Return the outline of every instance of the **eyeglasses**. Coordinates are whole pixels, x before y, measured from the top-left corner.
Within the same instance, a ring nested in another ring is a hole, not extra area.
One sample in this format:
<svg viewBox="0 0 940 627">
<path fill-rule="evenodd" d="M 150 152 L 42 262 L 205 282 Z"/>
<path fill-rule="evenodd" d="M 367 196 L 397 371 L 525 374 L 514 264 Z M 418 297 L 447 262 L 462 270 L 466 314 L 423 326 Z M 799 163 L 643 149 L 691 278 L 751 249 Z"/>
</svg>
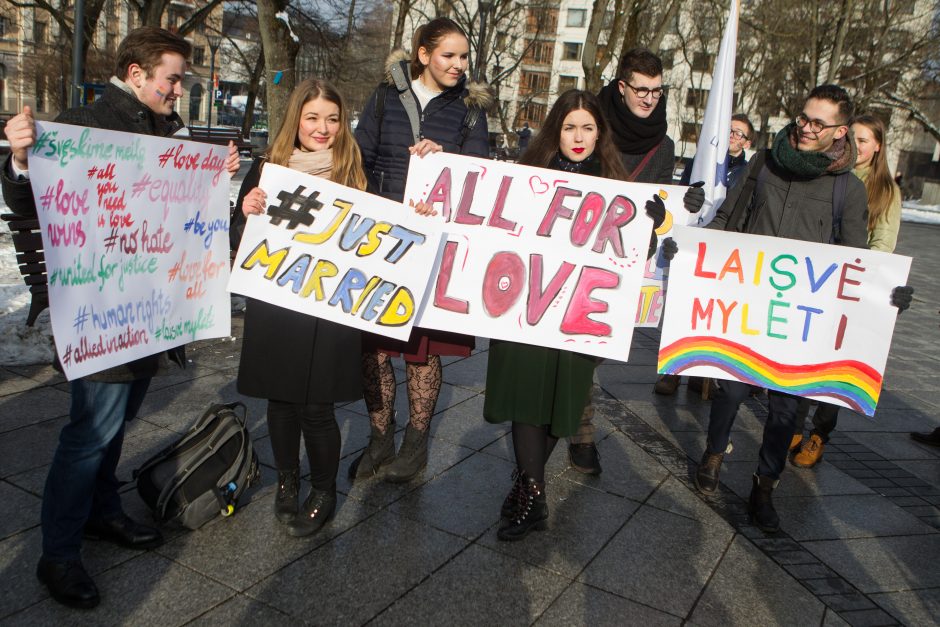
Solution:
<svg viewBox="0 0 940 627">
<path fill-rule="evenodd" d="M 669 86 L 665 85 L 652 89 L 644 87 L 635 87 L 627 83 L 623 83 L 628 87 L 629 87 L 638 98 L 645 99 L 649 96 L 652 96 L 654 100 L 658 100 L 664 95 L 668 93 Z"/>
<path fill-rule="evenodd" d="M 810 131 L 817 134 L 828 128 L 835 128 L 840 126 L 844 126 L 844 124 L 825 124 L 824 121 L 816 119 L 809 119 L 803 112 L 795 118 L 795 124 L 801 129 L 808 127 Z"/>
<path fill-rule="evenodd" d="M 741 131 L 734 129 L 730 129 L 730 136 L 735 138 L 739 140 L 748 140 L 748 135 Z"/>
</svg>

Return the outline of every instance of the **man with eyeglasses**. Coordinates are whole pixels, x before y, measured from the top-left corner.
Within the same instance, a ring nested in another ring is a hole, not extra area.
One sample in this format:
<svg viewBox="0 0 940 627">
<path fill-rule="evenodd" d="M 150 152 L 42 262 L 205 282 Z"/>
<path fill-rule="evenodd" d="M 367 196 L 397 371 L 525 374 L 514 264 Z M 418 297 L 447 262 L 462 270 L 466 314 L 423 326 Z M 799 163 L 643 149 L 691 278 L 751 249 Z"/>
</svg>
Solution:
<svg viewBox="0 0 940 627">
<path fill-rule="evenodd" d="M 674 142 L 667 134 L 666 103 L 668 87 L 663 84 L 663 69 L 661 60 L 648 49 L 634 48 L 624 53 L 620 60 L 617 79 L 612 81 L 599 92 L 598 96 L 603 114 L 611 129 L 612 138 L 619 151 L 628 176 L 627 180 L 633 182 L 671 184 L 675 158 Z M 599 455 L 594 441 L 593 404 L 589 402 L 584 411 L 578 433 L 569 438 L 569 461 L 574 470 L 595 476 L 601 473 Z M 684 207 L 695 214 L 704 205 L 705 195 L 700 185 L 689 188 L 684 198 Z"/>
<path fill-rule="evenodd" d="M 754 156 L 706 228 L 773 236 L 806 241 L 867 248 L 867 197 L 864 184 L 851 173 L 856 161 L 856 146 L 848 130 L 855 106 L 845 90 L 835 85 L 822 85 L 813 89 L 796 119 L 777 134 L 770 149 Z M 785 465 L 790 441 L 794 433 L 799 397 L 770 389 L 768 393 L 768 416 L 765 423 L 757 470 L 753 477 L 747 511 L 753 523 L 764 532 L 776 532 L 781 526 L 771 498 Z M 696 487 L 705 494 L 713 494 L 718 488 L 720 467 L 730 440 L 730 433 L 741 402 L 748 397 L 751 385 L 741 382 L 720 380 L 712 402 L 705 451 L 695 476 Z M 891 302 L 902 311 L 910 305 L 912 288 L 895 288 Z M 665 256 L 671 257 L 676 249 L 674 241 L 663 244 Z"/>
</svg>

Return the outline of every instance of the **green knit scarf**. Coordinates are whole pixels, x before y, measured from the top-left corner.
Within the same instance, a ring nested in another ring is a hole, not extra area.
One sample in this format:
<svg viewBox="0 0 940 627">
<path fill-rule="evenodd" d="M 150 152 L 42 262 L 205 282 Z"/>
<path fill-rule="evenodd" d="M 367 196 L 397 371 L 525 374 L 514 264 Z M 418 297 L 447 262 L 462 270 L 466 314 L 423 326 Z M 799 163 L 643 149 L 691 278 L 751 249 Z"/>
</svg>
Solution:
<svg viewBox="0 0 940 627">
<path fill-rule="evenodd" d="M 771 151 L 774 161 L 795 177 L 805 179 L 813 179 L 825 174 L 835 159 L 827 153 L 808 151 L 801 151 L 796 148 L 796 142 L 798 138 L 798 130 L 795 123 L 791 122 L 775 136 Z"/>
</svg>

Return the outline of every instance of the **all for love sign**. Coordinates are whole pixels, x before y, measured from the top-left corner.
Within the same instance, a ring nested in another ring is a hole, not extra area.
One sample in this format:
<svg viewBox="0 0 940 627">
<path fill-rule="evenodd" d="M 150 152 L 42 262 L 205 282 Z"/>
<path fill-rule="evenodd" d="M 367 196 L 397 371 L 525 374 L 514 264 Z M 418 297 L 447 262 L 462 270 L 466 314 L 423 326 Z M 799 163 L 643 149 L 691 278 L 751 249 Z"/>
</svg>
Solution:
<svg viewBox="0 0 940 627">
<path fill-rule="evenodd" d="M 226 286 L 228 279 L 228 205 L 230 177 L 224 168 L 227 148 L 179 140 L 37 121 L 37 139 L 28 156 L 32 189 L 42 232 L 49 286 L 51 319 L 57 351 L 66 377 L 71 380 L 196 340 L 230 335 L 230 306 Z"/>
<path fill-rule="evenodd" d="M 408 338 L 427 285 L 442 238 L 440 221 L 420 216 L 386 199 L 273 164 L 264 164 L 259 184 L 269 199 L 265 215 L 250 215 L 237 253 L 230 283 L 231 291 L 314 316 L 370 332 L 404 340 Z"/>
<path fill-rule="evenodd" d="M 668 298 L 659 355 L 659 372 L 735 380 L 843 406 L 872 417 L 876 408 L 898 310 L 889 303 L 892 289 L 907 282 L 911 258 L 880 252 L 762 236 L 678 226 L 674 237 L 680 249 L 671 263 Z"/>
<path fill-rule="evenodd" d="M 448 238 L 438 258 L 436 277 L 420 312 L 418 326 L 422 326 L 575 351 L 601 357 L 627 360 L 652 227 L 644 203 L 658 194 L 671 212 L 681 212 L 681 188 L 629 183 L 607 179 L 443 153 L 411 158 L 404 201 L 428 201 L 443 217 Z"/>
</svg>

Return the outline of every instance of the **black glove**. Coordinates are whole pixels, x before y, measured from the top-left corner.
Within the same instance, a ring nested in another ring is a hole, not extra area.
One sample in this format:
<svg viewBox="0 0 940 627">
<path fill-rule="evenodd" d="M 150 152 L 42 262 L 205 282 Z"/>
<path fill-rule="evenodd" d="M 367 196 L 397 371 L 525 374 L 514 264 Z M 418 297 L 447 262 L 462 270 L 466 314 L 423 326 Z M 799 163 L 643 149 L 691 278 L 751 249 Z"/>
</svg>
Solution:
<svg viewBox="0 0 940 627">
<path fill-rule="evenodd" d="M 899 286 L 892 289 L 891 300 L 891 304 L 899 309 L 899 313 L 909 308 L 912 302 L 912 295 L 914 291 L 914 288 L 910 286 Z"/>
<path fill-rule="evenodd" d="M 652 218 L 654 223 L 654 230 L 659 228 L 664 223 L 666 215 L 666 208 L 661 197 L 657 194 L 655 194 L 652 199 L 647 201 L 645 207 L 648 216 Z"/>
<path fill-rule="evenodd" d="M 663 242 L 662 247 L 662 251 L 664 259 L 668 261 L 672 260 L 678 251 L 678 246 L 672 237 L 667 237 Z"/>
<path fill-rule="evenodd" d="M 698 213 L 704 204 L 705 198 L 705 193 L 703 189 L 704 181 L 700 181 L 691 185 L 687 190 L 683 197 L 684 208 L 691 213 Z"/>
<path fill-rule="evenodd" d="M 649 245 L 647 259 L 653 258 L 656 253 L 658 246 L 658 238 L 655 230 L 651 232 L 651 237 Z"/>
</svg>

